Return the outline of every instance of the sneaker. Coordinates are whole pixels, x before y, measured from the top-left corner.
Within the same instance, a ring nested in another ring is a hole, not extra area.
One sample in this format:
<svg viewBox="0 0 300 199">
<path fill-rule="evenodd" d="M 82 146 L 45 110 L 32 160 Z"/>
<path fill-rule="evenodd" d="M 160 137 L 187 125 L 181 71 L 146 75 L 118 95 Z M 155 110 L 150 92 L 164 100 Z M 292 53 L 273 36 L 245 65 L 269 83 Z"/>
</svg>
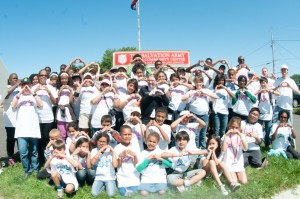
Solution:
<svg viewBox="0 0 300 199">
<path fill-rule="evenodd" d="M 232 183 L 230 186 L 232 191 L 234 192 L 239 189 L 241 185 L 238 183 Z"/>
<path fill-rule="evenodd" d="M 133 195 L 133 191 L 131 190 L 126 190 L 125 196 L 130 197 Z"/>
<path fill-rule="evenodd" d="M 15 160 L 13 158 L 9 158 L 8 160 L 8 164 L 11 166 L 15 167 L 16 165 Z"/>
<path fill-rule="evenodd" d="M 59 198 L 63 198 L 64 193 L 63 189 L 57 189 L 57 197 Z"/>
<path fill-rule="evenodd" d="M 176 187 L 179 192 L 181 193 L 185 191 L 185 189 L 184 185 L 180 185 L 182 186 L 178 186 Z"/>
<path fill-rule="evenodd" d="M 223 183 L 220 187 L 220 188 L 222 195 L 227 196 L 228 195 L 228 191 L 225 189 L 225 185 Z"/>
<path fill-rule="evenodd" d="M 0 174 L 3 173 L 3 169 L 1 167 L 0 170 Z"/>
<path fill-rule="evenodd" d="M 266 156 L 264 159 L 263 157 L 262 164 L 259 168 L 256 169 L 258 170 L 262 169 L 268 165 L 268 159 Z"/>
</svg>

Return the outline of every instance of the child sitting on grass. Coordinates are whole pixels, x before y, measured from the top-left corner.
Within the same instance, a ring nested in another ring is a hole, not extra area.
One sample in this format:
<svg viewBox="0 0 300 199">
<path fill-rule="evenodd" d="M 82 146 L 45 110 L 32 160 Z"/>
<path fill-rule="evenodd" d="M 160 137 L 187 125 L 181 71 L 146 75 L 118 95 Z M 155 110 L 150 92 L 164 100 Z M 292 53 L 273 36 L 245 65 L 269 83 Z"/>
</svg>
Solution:
<svg viewBox="0 0 300 199">
<path fill-rule="evenodd" d="M 173 147 L 169 150 L 161 154 L 161 158 L 168 158 L 172 163 L 172 169 L 169 173 L 167 177 L 168 183 L 173 186 L 177 187 L 178 191 L 182 192 L 190 188 L 190 186 L 199 182 L 206 174 L 205 170 L 199 169 L 191 170 L 190 168 L 192 160 L 192 155 L 202 155 L 207 154 L 207 150 L 192 149 L 192 150 L 187 147 L 189 140 L 189 134 L 185 131 L 181 131 L 177 133 L 175 138 L 177 146 Z"/>
<path fill-rule="evenodd" d="M 240 188 L 240 184 L 236 183 L 233 183 L 230 172 L 225 164 L 222 160 L 223 158 L 223 154 L 221 150 L 220 139 L 218 136 L 213 135 L 208 138 L 207 145 L 208 154 L 204 157 L 201 159 L 201 163 L 202 167 L 207 173 L 211 173 L 214 178 L 217 182 L 219 186 L 221 191 L 224 196 L 228 195 L 228 191 L 225 189 L 225 185 L 221 183 L 220 176 L 223 172 L 230 185 L 230 186 L 233 192 Z"/>
<path fill-rule="evenodd" d="M 62 198 L 64 194 L 64 189 L 67 194 L 71 194 L 76 191 L 77 191 L 78 187 L 78 183 L 75 174 L 75 169 L 77 166 L 77 162 L 72 159 L 66 155 L 65 149 L 65 145 L 64 141 L 60 140 L 58 140 L 53 143 L 53 148 L 54 150 L 51 157 L 46 161 L 45 167 L 51 169 L 51 177 L 55 185 L 57 190 L 57 194 L 58 198 Z"/>
<path fill-rule="evenodd" d="M 149 134 L 147 138 L 147 149 L 141 152 L 139 159 L 139 163 L 137 167 L 137 171 L 141 172 L 141 183 L 139 187 L 139 192 L 140 190 L 141 195 L 145 196 L 149 194 L 149 191 L 153 193 L 157 192 L 161 195 L 165 195 L 167 188 L 166 172 L 165 167 L 171 167 L 172 163 L 169 161 L 162 158 L 161 157 L 162 150 L 157 147 L 160 138 L 159 134 L 154 132 Z"/>
<path fill-rule="evenodd" d="M 224 161 L 229 170 L 231 174 L 232 179 L 232 183 L 233 183 L 238 186 L 238 180 L 243 184 L 247 184 L 247 178 L 244 166 L 244 163 L 243 150 L 246 151 L 248 147 L 248 145 L 245 139 L 245 135 L 241 133 L 241 119 L 238 117 L 233 116 L 229 122 L 228 127 L 229 129 L 225 135 L 224 135 L 222 147 L 222 151 L 224 154 Z"/>
</svg>

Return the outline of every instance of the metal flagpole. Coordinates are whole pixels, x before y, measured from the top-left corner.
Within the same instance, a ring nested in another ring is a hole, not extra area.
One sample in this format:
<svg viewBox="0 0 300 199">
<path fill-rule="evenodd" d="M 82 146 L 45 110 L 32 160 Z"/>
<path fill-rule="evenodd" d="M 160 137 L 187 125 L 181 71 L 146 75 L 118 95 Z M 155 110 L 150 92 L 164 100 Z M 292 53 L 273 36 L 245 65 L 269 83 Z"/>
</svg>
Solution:
<svg viewBox="0 0 300 199">
<path fill-rule="evenodd" d="M 274 44 L 273 35 L 271 31 L 271 41 L 272 55 L 273 70 L 273 74 L 275 74 L 275 66 L 274 51 Z"/>
<path fill-rule="evenodd" d="M 140 51 L 141 50 L 141 46 L 140 33 L 140 1 L 141 0 L 137 1 L 137 5 L 136 8 L 137 6 L 137 11 L 138 25 L 138 50 Z"/>
</svg>

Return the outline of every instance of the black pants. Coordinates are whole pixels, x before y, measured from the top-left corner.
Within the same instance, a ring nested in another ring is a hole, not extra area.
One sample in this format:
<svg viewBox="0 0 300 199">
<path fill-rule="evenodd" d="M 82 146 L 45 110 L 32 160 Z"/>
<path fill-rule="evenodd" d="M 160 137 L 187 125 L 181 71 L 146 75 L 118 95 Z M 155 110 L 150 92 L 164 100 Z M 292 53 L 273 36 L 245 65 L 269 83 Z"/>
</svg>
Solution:
<svg viewBox="0 0 300 199">
<path fill-rule="evenodd" d="M 250 164 L 252 166 L 256 168 L 261 166 L 262 164 L 262 158 L 261 151 L 259 150 L 250 150 L 252 151 L 248 150 L 250 151 L 245 151 L 243 152 L 244 160 L 244 165 L 245 167 Z"/>
<path fill-rule="evenodd" d="M 53 122 L 49 123 L 40 123 L 41 139 L 39 141 L 39 146 L 38 153 L 40 167 L 41 165 L 42 167 L 45 162 L 44 151 L 45 150 L 47 145 L 49 141 L 49 133 L 53 128 Z"/>
<path fill-rule="evenodd" d="M 5 127 L 7 135 L 6 146 L 7 154 L 8 158 L 13 158 L 14 154 L 14 150 L 16 139 L 14 138 L 15 134 L 15 127 Z"/>
<path fill-rule="evenodd" d="M 286 154 L 289 159 L 300 159 L 300 153 L 296 151 L 295 150 L 292 146 L 288 146 L 287 151 L 286 149 Z"/>
<path fill-rule="evenodd" d="M 123 112 L 117 111 L 116 110 L 116 114 L 115 116 L 116 120 L 114 130 L 118 131 L 118 132 L 120 131 L 120 127 L 125 123 L 123 116 Z"/>
</svg>

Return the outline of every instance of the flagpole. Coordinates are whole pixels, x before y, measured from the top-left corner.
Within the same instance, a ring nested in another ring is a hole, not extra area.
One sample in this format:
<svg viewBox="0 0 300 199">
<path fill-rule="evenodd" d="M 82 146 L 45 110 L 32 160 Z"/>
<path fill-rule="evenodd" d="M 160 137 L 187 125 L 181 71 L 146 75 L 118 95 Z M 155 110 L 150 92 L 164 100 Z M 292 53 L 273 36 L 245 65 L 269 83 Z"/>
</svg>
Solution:
<svg viewBox="0 0 300 199">
<path fill-rule="evenodd" d="M 138 25 L 138 50 L 140 51 L 141 50 L 141 46 L 140 33 L 140 1 L 141 0 L 137 1 L 137 11 Z"/>
</svg>

